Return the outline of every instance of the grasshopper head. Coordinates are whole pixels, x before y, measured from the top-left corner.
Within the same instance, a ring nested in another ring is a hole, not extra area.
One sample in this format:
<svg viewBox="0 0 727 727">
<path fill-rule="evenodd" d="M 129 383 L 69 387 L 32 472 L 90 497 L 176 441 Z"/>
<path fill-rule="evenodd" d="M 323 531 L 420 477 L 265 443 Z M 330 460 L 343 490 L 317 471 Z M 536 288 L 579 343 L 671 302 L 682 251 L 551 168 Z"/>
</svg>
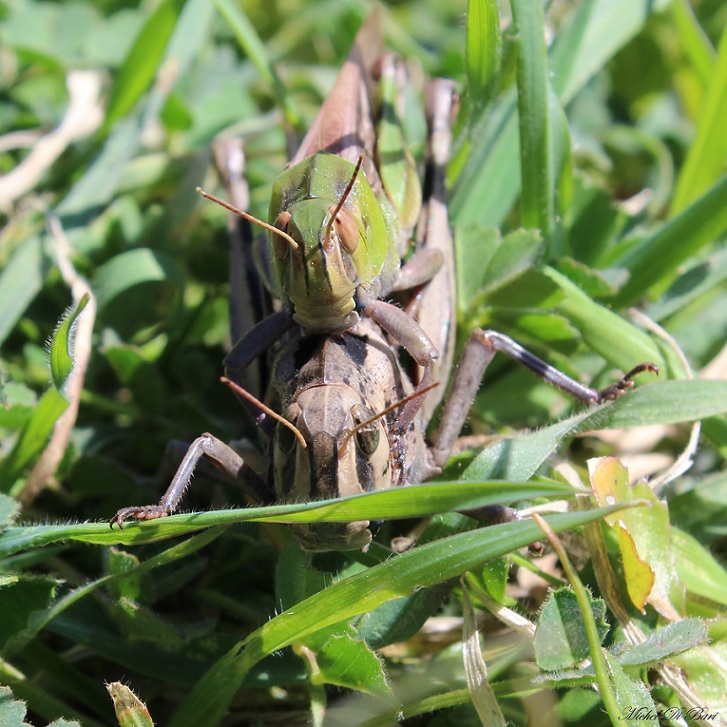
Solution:
<svg viewBox="0 0 727 727">
<path fill-rule="evenodd" d="M 354 297 L 357 288 L 361 287 L 375 296 L 390 289 L 398 273 L 400 262 L 397 245 L 400 235 L 395 213 L 383 192 L 377 196 L 359 165 L 354 164 L 334 154 L 318 152 L 285 170 L 273 186 L 268 219 L 275 227 L 288 233 L 295 241 L 297 248 L 277 235 L 271 237 L 273 273 L 282 298 L 292 307 L 294 318 L 305 328 L 322 333 L 341 332 L 354 326 L 357 320 Z"/>
<path fill-rule="evenodd" d="M 284 417 L 294 424 L 306 440 L 307 448 L 302 447 L 291 431 L 280 425 L 276 428 L 273 444 L 273 462 L 276 493 L 284 501 L 304 501 L 335 498 L 392 487 L 392 473 L 388 433 L 385 419 L 376 419 L 346 438 L 358 426 L 375 415 L 357 391 L 343 384 L 322 384 L 305 388 L 284 412 Z M 369 520 L 347 523 L 300 524 L 292 526 L 304 550 L 314 551 L 358 549 L 367 547 L 372 538 Z"/>
<path fill-rule="evenodd" d="M 298 249 L 294 249 L 283 239 L 275 235 L 271 237 L 277 275 L 283 298 L 290 301 L 296 321 L 305 328 L 323 332 L 339 332 L 354 326 L 359 317 L 354 311 L 354 294 L 359 281 L 357 267 L 352 256 L 359 244 L 362 234 L 355 214 L 345 209 L 339 210 L 333 220 L 331 214 L 335 207 L 335 200 L 319 198 L 307 198 L 295 203 L 276 217 L 275 226 L 290 235 L 298 244 Z"/>
</svg>

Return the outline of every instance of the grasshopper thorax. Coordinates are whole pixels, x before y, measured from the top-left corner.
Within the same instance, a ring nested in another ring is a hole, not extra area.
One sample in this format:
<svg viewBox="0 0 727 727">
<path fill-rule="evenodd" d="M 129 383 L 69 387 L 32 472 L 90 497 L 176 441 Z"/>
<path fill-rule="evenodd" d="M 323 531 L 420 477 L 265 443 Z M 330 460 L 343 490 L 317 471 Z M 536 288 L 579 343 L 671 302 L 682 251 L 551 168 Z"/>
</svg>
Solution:
<svg viewBox="0 0 727 727">
<path fill-rule="evenodd" d="M 306 388 L 287 406 L 284 415 L 300 432 L 308 445 L 304 448 L 290 431 L 281 425 L 276 426 L 273 442 L 273 463 L 276 494 L 283 501 L 304 501 L 335 498 L 392 487 L 392 472 L 387 424 L 384 418 L 370 422 L 361 428 L 356 428 L 374 415 L 359 392 L 343 384 L 318 384 Z M 327 523 L 296 525 L 294 530 L 304 549 L 311 551 L 339 550 L 365 548 L 371 540 L 370 524 L 367 520 L 348 523 Z"/>
</svg>

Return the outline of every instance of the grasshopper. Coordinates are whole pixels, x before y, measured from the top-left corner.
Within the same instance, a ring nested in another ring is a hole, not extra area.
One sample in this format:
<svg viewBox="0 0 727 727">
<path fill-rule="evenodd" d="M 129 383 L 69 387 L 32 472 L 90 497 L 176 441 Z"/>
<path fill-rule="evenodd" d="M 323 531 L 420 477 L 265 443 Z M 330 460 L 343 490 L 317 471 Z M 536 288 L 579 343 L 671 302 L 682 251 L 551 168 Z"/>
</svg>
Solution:
<svg viewBox="0 0 727 727">
<path fill-rule="evenodd" d="M 441 471 L 449 456 L 488 365 L 497 351 L 504 352 L 575 398 L 589 405 L 617 397 L 631 387 L 634 374 L 656 368 L 650 363 L 635 368 L 618 383 L 599 392 L 580 384 L 523 349 L 511 339 L 494 331 L 475 330 L 466 345 L 440 423 L 430 445 L 424 436 L 434 408 L 434 398 L 423 407 L 416 400 L 426 393 L 417 388 L 379 328 L 371 319 L 363 318 L 349 330 L 330 335 L 295 333 L 276 353 L 266 398 L 267 406 L 252 404 L 268 440 L 266 479 L 255 473 L 233 449 L 210 434 L 203 434 L 190 447 L 159 505 L 123 508 L 111 519 L 121 527 L 127 518 L 152 519 L 174 513 L 200 459 L 204 457 L 243 485 L 256 501 L 304 501 L 356 494 L 423 482 Z M 443 173 L 449 153 L 453 94 L 451 82 L 437 80 L 429 84 L 427 98 L 429 132 L 425 211 L 427 224 L 420 226 L 418 245 L 423 249 L 438 249 L 448 263 L 441 274 L 414 299 L 410 316 L 428 328 L 447 361 L 451 361 L 453 292 L 452 241 L 447 219 Z M 361 522 L 298 524 L 292 528 L 306 551 L 365 549 L 372 539 L 371 522 Z M 488 521 L 517 518 L 517 513 L 507 508 L 487 508 L 477 516 Z M 281 412 L 282 416 L 272 416 L 272 409 Z"/>
<path fill-rule="evenodd" d="M 395 291 L 413 288 L 431 280 L 442 265 L 442 254 L 434 248 L 422 247 L 402 266 L 401 257 L 406 253 L 411 233 L 419 217 L 422 194 L 415 163 L 404 141 L 398 110 L 402 72 L 393 55 L 382 56 L 378 21 L 374 15 L 360 30 L 334 86 L 295 155 L 273 186 L 269 212 L 270 244 L 262 272 L 274 294 L 283 301 L 284 310 L 265 319 L 235 346 L 224 363 L 231 374 L 238 377 L 253 358 L 272 346 L 295 323 L 314 333 L 339 333 L 354 327 L 362 314 L 373 319 L 407 350 L 424 371 L 419 390 L 435 382 L 439 350 L 415 319 L 382 298 Z M 405 416 L 411 420 L 417 404 L 411 403 Z"/>
<path fill-rule="evenodd" d="M 252 500 L 265 503 L 280 500 L 307 500 L 364 492 L 424 481 L 440 469 L 431 467 L 424 436 L 426 421 L 416 399 L 409 399 L 416 389 L 379 327 L 369 317 L 356 321 L 351 329 L 334 334 L 304 334 L 294 329 L 287 344 L 280 345 L 275 355 L 264 407 L 246 397 L 246 402 L 268 439 L 266 477 L 252 470 L 235 450 L 210 434 L 204 434 L 191 444 L 159 505 L 123 508 L 110 521 L 122 527 L 126 518 L 151 519 L 168 515 L 176 510 L 200 457 L 207 459 L 242 485 Z M 372 536 L 369 522 L 336 524 L 299 525 L 294 528 L 302 546 L 309 551 L 366 547 Z M 431 202 L 431 214 L 424 213 L 419 249 L 428 249 L 428 238 L 452 254 L 442 183 L 428 185 L 439 200 Z M 440 321 L 433 328 L 438 345 L 447 353 L 453 344 L 452 301 L 447 306 L 438 306 Z M 447 268 L 429 293 L 452 296 L 454 276 L 452 268 Z M 228 168 L 224 170 L 229 190 L 241 190 L 240 164 L 238 160 L 235 174 Z M 411 408 L 412 425 L 404 424 L 403 412 L 393 413 L 398 401 Z M 431 306 L 419 305 L 411 321 L 425 320 Z M 218 167 L 224 156 L 230 161 L 238 150 L 228 144 L 218 158 Z M 430 167 L 440 178 L 445 165 L 430 163 Z M 273 410 L 282 411 L 282 419 L 273 415 Z M 256 378 L 246 377 L 254 388 Z M 451 87 L 446 94 L 451 101 Z"/>
</svg>

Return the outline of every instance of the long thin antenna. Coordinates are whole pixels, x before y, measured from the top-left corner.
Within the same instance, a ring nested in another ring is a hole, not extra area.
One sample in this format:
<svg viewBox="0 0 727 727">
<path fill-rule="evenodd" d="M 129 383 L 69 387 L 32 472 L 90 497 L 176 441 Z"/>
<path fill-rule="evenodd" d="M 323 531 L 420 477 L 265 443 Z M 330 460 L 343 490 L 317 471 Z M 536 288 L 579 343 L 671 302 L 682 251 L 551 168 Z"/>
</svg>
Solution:
<svg viewBox="0 0 727 727">
<path fill-rule="evenodd" d="M 301 432 L 289 421 L 268 407 L 262 402 L 238 384 L 225 377 L 221 377 L 220 380 L 240 396 L 260 408 L 267 415 L 290 430 L 297 438 L 303 448 L 307 450 L 307 444 Z"/>
<path fill-rule="evenodd" d="M 416 391 L 402 399 L 392 404 L 366 421 L 362 422 L 357 425 L 346 434 L 339 444 L 337 453 L 339 459 L 344 455 L 349 441 L 358 431 L 402 406 L 410 401 L 423 395 L 439 385 L 439 381 L 425 388 L 420 391 Z"/>
<path fill-rule="evenodd" d="M 327 226 L 325 234 L 325 240 L 329 241 L 332 227 L 339 212 L 344 204 L 352 189 L 359 173 L 364 159 L 364 155 L 359 155 L 356 166 L 349 182 L 339 201 L 333 211 Z"/>
<path fill-rule="evenodd" d="M 299 248 L 298 243 L 289 235 L 283 231 L 249 214 L 213 195 L 208 193 L 199 187 L 196 187 L 196 192 L 206 199 L 216 203 L 231 212 L 247 220 L 264 228 L 286 240 L 294 250 Z"/>
</svg>

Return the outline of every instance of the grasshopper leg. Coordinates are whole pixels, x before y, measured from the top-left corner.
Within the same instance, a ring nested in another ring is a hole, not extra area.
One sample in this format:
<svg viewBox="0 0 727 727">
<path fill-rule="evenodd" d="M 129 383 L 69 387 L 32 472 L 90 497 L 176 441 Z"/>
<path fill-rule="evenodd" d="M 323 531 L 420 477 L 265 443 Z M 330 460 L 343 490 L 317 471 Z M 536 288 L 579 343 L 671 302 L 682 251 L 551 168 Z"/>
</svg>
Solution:
<svg viewBox="0 0 727 727">
<path fill-rule="evenodd" d="M 440 250 L 424 248 L 416 251 L 413 255 L 401 268 L 396 281 L 391 290 L 393 292 L 411 289 L 430 282 L 440 270 L 444 262 L 444 256 Z"/>
<path fill-rule="evenodd" d="M 265 352 L 296 324 L 291 315 L 284 310 L 271 315 L 256 325 L 239 341 L 234 346 L 224 360 L 224 364 L 228 377 L 237 381 L 244 370 L 255 358 Z"/>
<path fill-rule="evenodd" d="M 528 351 L 509 337 L 495 331 L 476 329 L 472 333 L 463 353 L 455 374 L 449 399 L 445 406 L 440 425 L 435 435 L 431 453 L 435 464 L 442 467 L 446 464 L 453 444 L 460 432 L 489 363 L 498 351 L 511 357 L 560 390 L 587 405 L 593 405 L 617 398 L 634 385 L 632 379 L 638 374 L 644 372 L 658 373 L 658 368 L 652 363 L 641 364 L 633 369 L 617 383 L 599 391 L 581 384 Z"/>
<path fill-rule="evenodd" d="M 273 312 L 271 297 L 266 287 L 269 283 L 269 275 L 263 283 L 263 275 L 267 272 L 264 265 L 256 265 L 258 252 L 267 248 L 266 238 L 260 239 L 254 236 L 250 221 L 230 212 L 228 218 L 230 273 L 230 335 L 233 343 L 241 340 L 259 321 L 263 321 Z M 226 189 L 226 195 L 233 206 L 241 210 L 249 210 L 249 191 L 245 174 L 246 159 L 242 141 L 236 138 L 220 138 L 213 143 L 213 151 L 216 167 Z M 239 383 L 256 397 L 261 397 L 264 393 L 267 371 L 265 358 L 261 356 L 240 375 Z"/>
<path fill-rule="evenodd" d="M 212 435 L 205 433 L 196 439 L 189 447 L 176 472 L 167 490 L 157 505 L 133 506 L 120 509 L 110 520 L 111 529 L 115 523 L 122 529 L 124 521 L 133 518 L 139 520 L 150 520 L 168 516 L 176 511 L 189 485 L 196 465 L 203 456 L 235 481 L 239 481 L 254 500 L 263 502 L 268 499 L 267 491 L 261 479 L 244 463 L 242 458 L 229 446 Z"/>
<path fill-rule="evenodd" d="M 407 313 L 393 304 L 378 300 L 373 300 L 364 307 L 364 313 L 373 319 L 403 347 L 422 368 L 423 373 L 415 391 L 424 391 L 436 382 L 439 374 L 439 352 L 421 326 Z M 417 413 L 424 403 L 424 397 L 416 397 L 407 402 L 401 410 L 398 420 L 398 425 L 401 432 L 406 431 L 413 422 Z"/>
<path fill-rule="evenodd" d="M 395 289 L 400 290 L 427 284 L 414 305 L 415 310 L 405 313 L 392 305 L 381 301 L 368 301 L 363 310 L 401 344 L 421 368 L 417 390 L 422 391 L 437 382 L 441 370 L 448 373 L 454 344 L 454 328 L 452 324 L 452 312 L 455 295 L 454 282 L 454 264 L 446 203 L 446 165 L 450 155 L 451 139 L 451 125 L 456 109 L 453 83 L 444 79 L 438 79 L 427 85 L 427 119 L 429 130 L 427 148 L 427 165 L 425 179 L 425 198 L 418 227 L 419 240 L 414 255 L 400 271 Z M 430 418 L 442 395 L 435 393 L 424 397 L 416 397 L 403 406 L 398 419 L 399 432 L 406 432 L 423 406 L 426 419 Z M 440 351 L 444 351 L 444 362 L 440 358 Z"/>
</svg>

